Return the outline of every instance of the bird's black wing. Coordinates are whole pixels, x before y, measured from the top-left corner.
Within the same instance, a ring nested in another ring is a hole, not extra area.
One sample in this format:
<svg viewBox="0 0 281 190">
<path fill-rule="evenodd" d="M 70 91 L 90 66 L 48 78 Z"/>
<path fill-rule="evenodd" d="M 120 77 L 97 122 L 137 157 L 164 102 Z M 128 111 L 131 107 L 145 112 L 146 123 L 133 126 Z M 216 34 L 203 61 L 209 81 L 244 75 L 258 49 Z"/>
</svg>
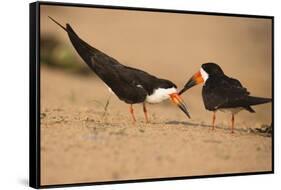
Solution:
<svg viewBox="0 0 281 190">
<path fill-rule="evenodd" d="M 139 75 L 141 74 L 149 77 L 150 75 L 142 71 L 138 70 L 138 75 L 136 75 L 136 72 L 127 72 L 133 70 L 125 66 L 120 63 L 115 59 L 96 49 L 92 47 L 78 37 L 73 30 L 70 25 L 67 25 L 68 34 L 71 41 L 78 53 L 82 58 L 89 66 L 111 89 L 120 99 L 128 103 L 139 103 L 144 101 L 148 93 L 141 85 L 139 81 Z"/>
<path fill-rule="evenodd" d="M 104 53 L 97 49 L 92 47 L 78 37 L 73 30 L 70 25 L 67 25 L 67 30 L 70 31 L 69 37 L 72 43 L 80 55 L 84 60 L 96 73 L 108 86 L 113 86 L 113 79 L 115 83 L 119 81 L 120 83 L 122 82 L 133 87 L 138 87 L 138 88 L 142 87 L 150 95 L 155 87 L 151 84 L 157 84 L 158 78 L 147 73 L 147 72 L 134 68 L 123 65 L 113 58 Z M 110 80 L 109 75 L 112 76 Z M 75 36 L 71 35 L 75 33 Z M 120 85 L 117 85 L 119 89 Z"/>
<path fill-rule="evenodd" d="M 226 108 L 241 107 L 248 106 L 245 102 L 246 98 L 248 97 L 250 93 L 242 85 L 238 80 L 222 75 L 224 76 L 215 77 L 211 77 L 207 80 L 205 85 L 203 87 L 202 94 L 205 107 L 209 110 L 215 110 L 221 108 Z"/>
<path fill-rule="evenodd" d="M 154 90 L 160 87 L 165 88 L 167 87 L 165 86 L 160 86 L 166 84 L 162 82 L 166 79 L 160 79 L 144 71 L 134 68 L 125 66 L 125 69 L 129 72 L 125 73 L 127 74 L 122 76 L 127 78 L 125 79 L 128 80 L 132 83 L 132 84 L 142 88 L 145 89 L 145 90 L 149 95 L 153 93 Z"/>
</svg>

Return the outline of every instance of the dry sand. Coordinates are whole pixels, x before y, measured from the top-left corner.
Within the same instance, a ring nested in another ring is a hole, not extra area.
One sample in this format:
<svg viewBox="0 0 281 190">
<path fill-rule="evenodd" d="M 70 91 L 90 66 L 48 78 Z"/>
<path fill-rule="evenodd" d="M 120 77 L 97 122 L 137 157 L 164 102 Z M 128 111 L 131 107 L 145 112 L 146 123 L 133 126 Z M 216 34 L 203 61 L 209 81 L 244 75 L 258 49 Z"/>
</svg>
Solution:
<svg viewBox="0 0 281 190">
<path fill-rule="evenodd" d="M 83 77 L 47 68 L 42 66 L 41 75 L 41 185 L 118 180 L 183 176 L 245 172 L 268 171 L 272 170 L 272 138 L 256 133 L 251 133 L 249 129 L 259 128 L 264 124 L 270 125 L 272 121 L 271 104 L 267 104 L 254 107 L 257 113 L 253 114 L 243 111 L 236 118 L 236 127 L 235 134 L 230 134 L 229 128 L 230 118 L 228 114 L 221 113 L 217 114 L 217 123 L 218 127 L 216 131 L 210 131 L 208 126 L 211 119 L 211 113 L 205 110 L 202 102 L 201 91 L 202 86 L 195 87 L 183 95 L 192 117 L 191 121 L 175 106 L 168 101 L 155 105 L 147 105 L 151 124 L 145 124 L 141 105 L 135 105 L 137 123 L 133 126 L 128 110 L 128 105 L 120 101 L 115 97 L 111 98 L 107 114 L 103 116 L 105 103 L 109 95 L 108 91 L 100 80 L 94 77 Z M 59 28 L 47 18 L 48 14 L 63 23 L 70 22 L 81 37 L 93 45 L 109 54 L 125 64 L 142 69 L 158 76 L 172 80 L 181 88 L 192 74 L 198 71 L 201 63 L 208 61 L 215 61 L 221 65 L 226 74 L 239 79 L 254 96 L 271 97 L 271 22 L 265 19 L 228 18 L 212 16 L 149 13 L 112 10 L 102 10 L 83 8 L 45 7 L 41 8 L 41 36 L 52 34 L 59 37 L 66 47 L 72 48 L 64 31 Z M 74 49 L 73 54 L 78 56 Z"/>
</svg>

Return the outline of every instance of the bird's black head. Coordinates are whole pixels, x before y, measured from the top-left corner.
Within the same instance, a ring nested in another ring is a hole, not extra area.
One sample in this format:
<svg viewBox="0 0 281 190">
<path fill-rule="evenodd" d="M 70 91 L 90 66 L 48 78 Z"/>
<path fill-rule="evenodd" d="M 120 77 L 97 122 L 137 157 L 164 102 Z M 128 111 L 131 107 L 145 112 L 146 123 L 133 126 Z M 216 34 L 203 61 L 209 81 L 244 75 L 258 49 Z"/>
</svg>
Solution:
<svg viewBox="0 0 281 190">
<path fill-rule="evenodd" d="M 206 63 L 202 64 L 200 70 L 192 76 L 189 80 L 185 85 L 183 89 L 178 93 L 181 94 L 190 88 L 196 85 L 207 81 L 210 76 L 217 76 L 224 75 L 224 73 L 220 66 L 215 63 L 214 63 L 208 62 L 210 63 Z"/>
<path fill-rule="evenodd" d="M 202 64 L 201 68 L 209 75 L 219 75 L 224 74 L 223 71 L 218 64 L 209 62 L 210 63 L 206 63 Z"/>
</svg>

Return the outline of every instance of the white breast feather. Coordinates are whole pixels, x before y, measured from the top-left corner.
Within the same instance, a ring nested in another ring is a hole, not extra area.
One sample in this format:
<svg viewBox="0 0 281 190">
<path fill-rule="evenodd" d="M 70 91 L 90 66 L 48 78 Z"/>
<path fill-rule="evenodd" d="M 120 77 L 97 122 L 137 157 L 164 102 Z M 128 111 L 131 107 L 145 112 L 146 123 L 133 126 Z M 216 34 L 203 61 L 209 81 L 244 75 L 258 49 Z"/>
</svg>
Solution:
<svg viewBox="0 0 281 190">
<path fill-rule="evenodd" d="M 154 91 L 152 94 L 147 96 L 146 98 L 146 102 L 151 103 L 157 103 L 162 102 L 162 101 L 170 98 L 169 94 L 175 93 L 177 92 L 176 88 L 172 87 L 172 88 L 165 89 L 163 88 L 159 88 L 155 90 Z"/>
</svg>

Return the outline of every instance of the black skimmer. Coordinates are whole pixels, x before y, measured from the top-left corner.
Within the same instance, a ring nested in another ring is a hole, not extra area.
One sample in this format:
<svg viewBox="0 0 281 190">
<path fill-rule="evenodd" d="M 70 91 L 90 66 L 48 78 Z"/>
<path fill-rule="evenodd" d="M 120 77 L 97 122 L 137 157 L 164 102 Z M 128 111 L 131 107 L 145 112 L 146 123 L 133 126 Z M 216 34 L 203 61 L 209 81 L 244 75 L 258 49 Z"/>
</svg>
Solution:
<svg viewBox="0 0 281 190">
<path fill-rule="evenodd" d="M 80 56 L 84 61 L 97 75 L 104 82 L 111 92 L 112 92 L 121 100 L 130 105 L 129 110 L 132 116 L 134 123 L 136 120 L 134 114 L 133 108 L 133 104 L 142 103 L 143 105 L 143 110 L 145 117 L 147 123 L 148 121 L 147 111 L 145 103 L 159 103 L 164 100 L 169 99 L 173 102 L 190 118 L 188 111 L 184 102 L 177 92 L 177 86 L 169 80 L 163 79 L 158 78 L 144 71 L 130 67 L 120 64 L 117 60 L 107 55 L 101 51 L 91 46 L 80 38 L 74 31 L 68 23 L 65 27 L 52 18 L 48 17 L 66 31 L 71 42 L 74 47 Z"/>
<path fill-rule="evenodd" d="M 178 93 L 181 94 L 190 88 L 200 83 L 204 83 L 202 91 L 202 95 L 204 104 L 206 109 L 213 112 L 212 125 L 212 129 L 215 129 L 216 110 L 225 111 L 230 111 L 232 116 L 231 121 L 231 131 L 233 134 L 234 124 L 234 117 L 238 112 L 242 110 L 246 110 L 252 113 L 255 112 L 251 106 L 271 102 L 271 98 L 266 98 L 256 97 L 250 96 L 250 94 L 245 87 L 243 87 L 239 81 L 233 78 L 226 76 L 220 66 L 214 63 L 206 63 L 201 65 L 200 71 L 193 75 L 190 79 L 185 85 L 183 89 Z"/>
</svg>

